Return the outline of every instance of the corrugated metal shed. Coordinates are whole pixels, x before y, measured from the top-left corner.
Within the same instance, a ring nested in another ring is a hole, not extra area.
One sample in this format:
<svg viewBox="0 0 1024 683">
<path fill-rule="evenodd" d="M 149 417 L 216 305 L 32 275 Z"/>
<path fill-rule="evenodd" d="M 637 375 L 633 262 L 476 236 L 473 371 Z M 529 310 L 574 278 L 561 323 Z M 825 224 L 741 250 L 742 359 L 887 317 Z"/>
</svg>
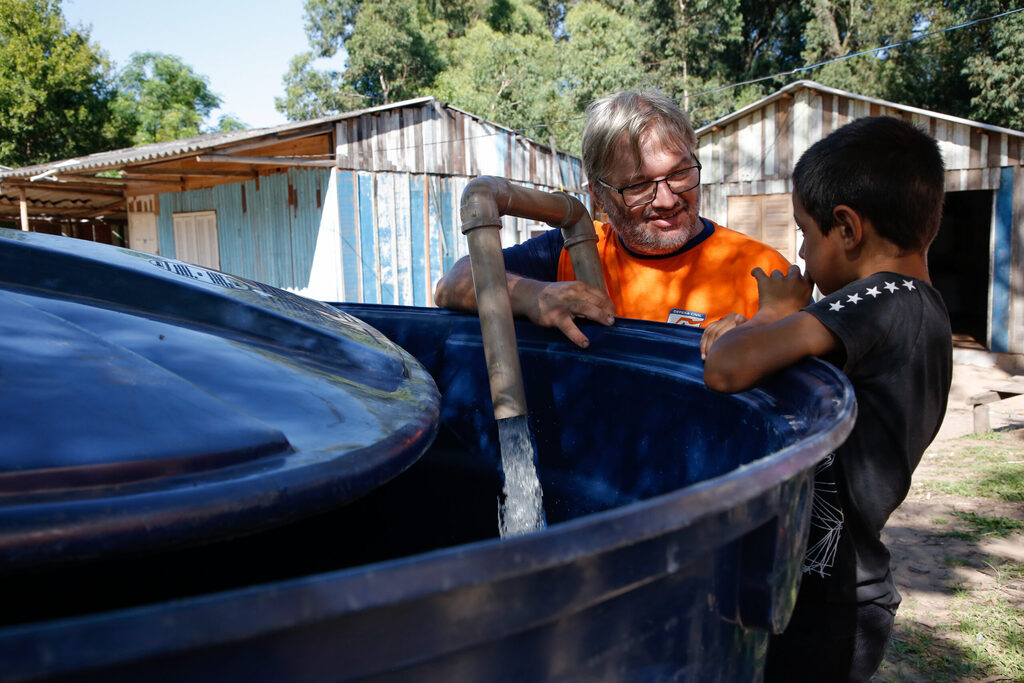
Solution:
<svg viewBox="0 0 1024 683">
<path fill-rule="evenodd" d="M 791 168 L 810 145 L 849 121 L 866 116 L 887 115 L 907 120 L 929 132 L 938 141 L 946 164 L 946 221 L 929 255 L 933 280 L 945 297 L 955 326 L 985 342 L 992 351 L 1024 354 L 1024 133 L 838 90 L 809 81 L 797 81 L 763 99 L 697 130 L 698 155 L 705 167 L 702 188 L 702 210 L 704 215 L 771 243 L 793 260 L 797 260 L 797 236 L 791 210 Z"/>
<path fill-rule="evenodd" d="M 30 207 L 32 229 L 48 229 L 44 222 L 98 217 L 126 225 L 130 247 L 198 263 L 321 299 L 429 305 L 436 280 L 467 250 L 458 225 L 460 194 L 470 179 L 482 175 L 504 176 L 532 188 L 571 191 L 585 201 L 579 159 L 439 101 L 426 97 L 309 121 L 255 130 L 213 134 L 0 172 L 0 217 L 16 218 L 21 205 Z M 520 219 L 505 218 L 502 239 L 507 245 L 525 239 L 536 226 Z M 119 170 L 120 178 L 98 178 L 97 173 Z M 74 193 L 82 186 L 89 194 L 84 199 Z"/>
</svg>

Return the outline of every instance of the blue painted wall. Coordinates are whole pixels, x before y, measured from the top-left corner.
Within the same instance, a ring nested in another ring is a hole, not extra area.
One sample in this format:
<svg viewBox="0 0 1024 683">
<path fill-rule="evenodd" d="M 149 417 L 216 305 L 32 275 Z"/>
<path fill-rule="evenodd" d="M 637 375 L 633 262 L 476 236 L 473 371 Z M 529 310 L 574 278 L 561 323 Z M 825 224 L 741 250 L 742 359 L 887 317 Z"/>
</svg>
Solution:
<svg viewBox="0 0 1024 683">
<path fill-rule="evenodd" d="M 293 169 L 288 172 L 202 190 L 162 194 L 159 198 L 158 230 L 161 254 L 174 258 L 173 216 L 178 212 L 216 211 L 221 270 L 320 299 L 424 306 L 432 304 L 433 289 L 441 275 L 468 251 L 459 224 L 459 203 L 469 178 L 398 172 L 371 172 L 325 169 Z M 507 218 L 512 235 L 520 228 L 519 219 Z"/>
<path fill-rule="evenodd" d="M 1013 167 L 1002 167 L 1000 174 L 1000 185 L 995 197 L 994 236 L 994 247 L 992 257 L 992 269 L 990 331 L 989 347 L 991 351 L 999 353 L 1009 352 L 1009 347 L 1011 316 L 1011 284 L 1012 264 L 1014 169 Z"/>
<path fill-rule="evenodd" d="M 244 182 L 227 184 L 208 189 L 160 194 L 158 228 L 161 255 L 174 257 L 173 214 L 181 212 L 216 211 L 221 270 L 226 272 L 287 289 L 300 290 L 308 285 L 313 255 L 320 224 L 323 201 L 328 189 L 331 170 L 292 169 L 287 172 Z"/>
</svg>

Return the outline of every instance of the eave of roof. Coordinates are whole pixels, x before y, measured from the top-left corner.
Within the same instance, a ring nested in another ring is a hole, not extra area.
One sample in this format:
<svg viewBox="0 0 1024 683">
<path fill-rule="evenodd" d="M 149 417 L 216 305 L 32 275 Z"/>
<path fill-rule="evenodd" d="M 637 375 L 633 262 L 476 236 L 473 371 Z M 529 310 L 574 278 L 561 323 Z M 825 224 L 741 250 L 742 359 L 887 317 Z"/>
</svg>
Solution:
<svg viewBox="0 0 1024 683">
<path fill-rule="evenodd" d="M 846 97 L 889 108 L 969 126 L 982 130 L 1024 138 L 1024 131 L 1005 128 L 919 108 L 861 95 L 823 85 L 810 80 L 800 80 L 789 84 L 772 94 L 718 119 L 696 130 L 698 138 L 716 128 L 720 128 L 748 115 L 753 111 L 779 99 L 791 95 L 794 91 L 804 88 L 834 95 Z"/>
<path fill-rule="evenodd" d="M 392 103 L 303 121 L 256 129 L 210 133 L 183 139 L 96 153 L 72 159 L 60 160 L 12 169 L 0 169 L 0 183 L 5 179 L 37 179 L 59 171 L 63 173 L 97 173 L 135 164 L 165 160 L 216 150 L 229 150 L 233 146 L 266 138 L 269 145 L 278 137 L 287 138 L 289 134 L 299 133 L 307 129 L 313 131 L 322 127 L 325 132 L 332 130 L 334 125 L 344 120 L 400 108 L 420 105 L 433 102 L 438 107 L 452 109 L 495 128 L 517 135 L 521 133 L 487 120 L 429 96 Z M 534 140 L 535 144 L 546 146 Z"/>
<path fill-rule="evenodd" d="M 0 170 L 0 179 L 35 177 L 56 170 L 68 173 L 87 171 L 99 172 L 114 169 L 127 165 L 173 158 L 247 142 L 320 127 L 330 130 L 335 123 L 346 119 L 396 108 L 417 105 L 432 101 L 434 97 L 422 97 L 409 100 L 298 122 L 292 122 L 275 126 L 239 131 L 230 131 L 210 133 L 188 138 L 96 153 L 76 158 L 49 162 L 7 170 Z"/>
</svg>

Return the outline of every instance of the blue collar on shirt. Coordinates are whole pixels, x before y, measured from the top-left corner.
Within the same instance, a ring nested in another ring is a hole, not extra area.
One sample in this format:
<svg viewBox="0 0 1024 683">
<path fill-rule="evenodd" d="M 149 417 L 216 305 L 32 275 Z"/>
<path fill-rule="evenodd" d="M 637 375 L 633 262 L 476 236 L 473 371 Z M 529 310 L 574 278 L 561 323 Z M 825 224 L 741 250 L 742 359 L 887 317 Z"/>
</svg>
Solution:
<svg viewBox="0 0 1024 683">
<path fill-rule="evenodd" d="M 639 259 L 665 259 L 674 257 L 694 248 L 711 236 L 714 232 L 714 224 L 705 218 L 699 217 L 705 227 L 699 233 L 676 250 L 666 254 L 658 254 L 654 255 L 637 253 L 626 246 L 621 237 L 616 233 L 618 239 L 621 246 L 632 256 Z"/>
</svg>

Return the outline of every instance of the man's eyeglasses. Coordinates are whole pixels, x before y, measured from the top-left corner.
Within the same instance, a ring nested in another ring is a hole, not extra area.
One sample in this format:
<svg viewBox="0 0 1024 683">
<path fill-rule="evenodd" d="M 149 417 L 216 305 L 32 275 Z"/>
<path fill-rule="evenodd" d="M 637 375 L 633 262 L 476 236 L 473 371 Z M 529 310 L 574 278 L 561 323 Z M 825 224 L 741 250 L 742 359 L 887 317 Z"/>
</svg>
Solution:
<svg viewBox="0 0 1024 683">
<path fill-rule="evenodd" d="M 644 181 L 621 188 L 617 188 L 600 179 L 598 182 L 621 195 L 625 206 L 630 207 L 642 206 L 653 202 L 657 194 L 657 187 L 659 183 L 664 182 L 672 193 L 680 194 L 690 190 L 700 184 L 700 172 L 702 167 L 699 161 L 695 159 L 696 165 L 672 173 L 660 179 Z"/>
</svg>

